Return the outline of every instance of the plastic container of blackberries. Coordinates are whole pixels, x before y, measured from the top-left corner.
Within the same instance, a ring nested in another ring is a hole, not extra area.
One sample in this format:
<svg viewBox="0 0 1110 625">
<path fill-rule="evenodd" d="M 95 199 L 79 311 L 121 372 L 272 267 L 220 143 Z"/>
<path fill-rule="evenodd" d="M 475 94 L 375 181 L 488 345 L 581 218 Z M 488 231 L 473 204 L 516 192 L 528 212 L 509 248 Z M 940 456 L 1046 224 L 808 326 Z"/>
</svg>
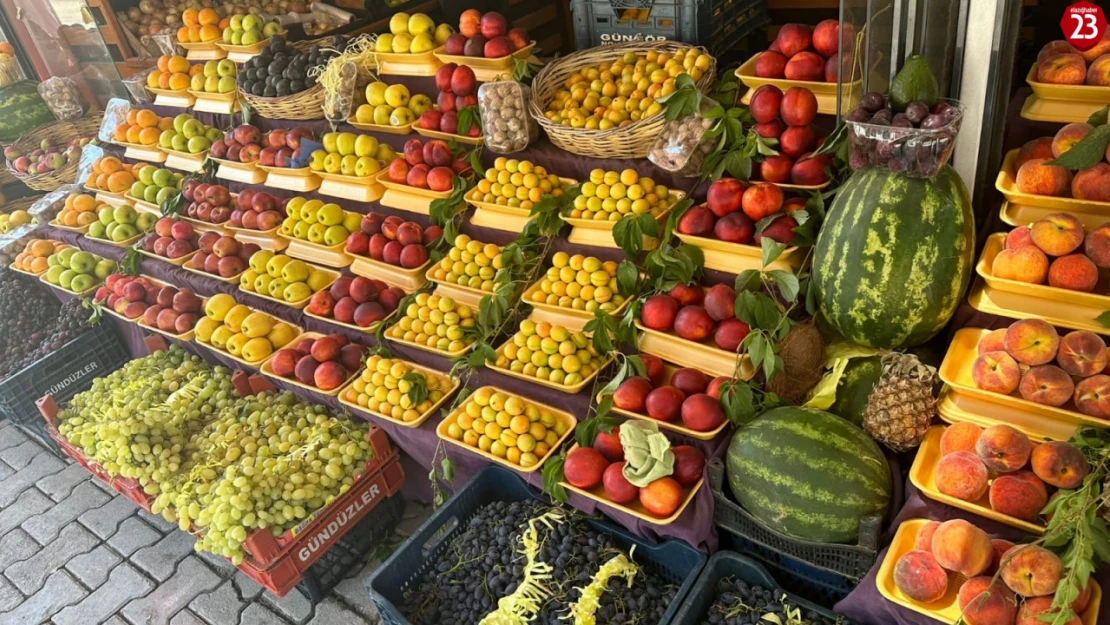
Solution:
<svg viewBox="0 0 1110 625">
<path fill-rule="evenodd" d="M 911 103 L 905 112 L 895 114 L 890 110 L 887 99 L 875 92 L 863 95 L 859 106 L 845 118 L 849 147 L 849 164 L 853 170 L 876 167 L 919 178 L 929 178 L 938 174 L 951 158 L 962 121 L 963 105 L 955 100 L 942 100 L 931 107 L 919 102 Z"/>
</svg>

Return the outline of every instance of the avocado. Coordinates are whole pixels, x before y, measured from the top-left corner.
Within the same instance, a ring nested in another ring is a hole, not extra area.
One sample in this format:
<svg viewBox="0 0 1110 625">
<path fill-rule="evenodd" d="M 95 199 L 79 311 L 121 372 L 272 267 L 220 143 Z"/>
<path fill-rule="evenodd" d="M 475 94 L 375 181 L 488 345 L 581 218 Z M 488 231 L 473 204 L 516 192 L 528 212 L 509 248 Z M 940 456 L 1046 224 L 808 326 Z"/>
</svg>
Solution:
<svg viewBox="0 0 1110 625">
<path fill-rule="evenodd" d="M 921 101 L 931 106 L 937 102 L 939 90 L 937 80 L 930 68 L 927 60 L 922 56 L 914 55 L 907 60 L 890 85 L 889 94 L 889 100 L 893 110 L 902 113 L 911 102 Z"/>
</svg>

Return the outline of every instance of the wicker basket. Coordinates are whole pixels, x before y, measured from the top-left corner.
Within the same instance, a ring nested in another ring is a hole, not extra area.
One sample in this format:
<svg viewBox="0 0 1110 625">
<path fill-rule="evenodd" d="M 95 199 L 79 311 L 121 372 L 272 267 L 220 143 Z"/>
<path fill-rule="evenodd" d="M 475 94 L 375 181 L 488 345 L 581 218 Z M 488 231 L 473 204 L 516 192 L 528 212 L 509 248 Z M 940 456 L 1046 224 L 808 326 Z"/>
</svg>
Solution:
<svg viewBox="0 0 1110 625">
<path fill-rule="evenodd" d="M 23 77 L 22 72 L 15 57 L 13 56 L 8 56 L 0 60 L 0 88 L 5 87 L 22 79 Z"/>
<path fill-rule="evenodd" d="M 292 95 L 280 97 L 258 97 L 239 89 L 240 100 L 248 103 L 252 110 L 262 117 L 278 120 L 290 120 L 299 121 L 324 119 L 323 105 L 325 98 L 324 88 L 317 84 L 306 90 Z"/>
<path fill-rule="evenodd" d="M 652 143 L 663 130 L 665 118 L 662 113 L 626 126 L 603 130 L 575 128 L 554 123 L 545 116 L 546 105 L 565 84 L 566 80 L 584 67 L 596 66 L 604 62 L 610 62 L 627 52 L 642 54 L 652 51 L 672 53 L 691 45 L 667 40 L 604 46 L 585 50 L 554 60 L 543 68 L 534 78 L 529 112 L 557 147 L 577 155 L 600 158 L 645 158 Z M 716 59 L 697 84 L 704 92 L 712 85 L 715 77 Z M 696 47 L 702 53 L 709 54 L 704 48 Z"/>
<path fill-rule="evenodd" d="M 22 152 L 31 152 L 45 139 L 52 139 L 58 144 L 64 145 L 76 137 L 83 135 L 97 136 L 102 120 L 102 112 L 73 121 L 60 121 L 42 126 L 19 138 L 12 145 Z M 62 169 L 39 174 L 26 174 L 15 171 L 10 162 L 6 163 L 7 171 L 29 188 L 40 191 L 53 191 L 65 184 L 75 183 L 79 165 L 79 159 L 73 159 Z"/>
</svg>

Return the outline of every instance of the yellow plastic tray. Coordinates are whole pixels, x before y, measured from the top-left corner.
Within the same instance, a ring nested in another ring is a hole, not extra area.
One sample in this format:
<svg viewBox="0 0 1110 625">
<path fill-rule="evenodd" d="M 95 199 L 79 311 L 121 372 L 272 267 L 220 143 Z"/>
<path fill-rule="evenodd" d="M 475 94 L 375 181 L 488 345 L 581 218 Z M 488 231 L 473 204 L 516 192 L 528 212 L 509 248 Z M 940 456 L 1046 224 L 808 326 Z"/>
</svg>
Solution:
<svg viewBox="0 0 1110 625">
<path fill-rule="evenodd" d="M 385 191 L 384 187 L 377 183 L 372 176 L 364 177 L 348 176 L 323 172 L 318 172 L 322 182 L 318 190 L 319 194 L 359 202 L 373 202 L 381 199 Z"/>
<path fill-rule="evenodd" d="M 252 362 L 238 356 L 234 355 L 227 351 L 216 347 L 209 342 L 204 342 L 194 336 L 194 342 L 203 346 L 219 354 L 227 357 L 237 362 L 253 368 L 259 369 L 261 365 L 270 359 L 276 350 L 261 360 Z M 276 321 L 288 324 L 293 328 L 294 334 L 287 345 L 293 345 L 300 339 L 304 331 L 300 327 L 264 312 L 253 308 L 248 307 L 253 312 L 262 312 L 266 314 Z"/>
<path fill-rule="evenodd" d="M 438 139 L 450 142 L 452 140 L 459 144 L 463 144 L 477 146 L 482 145 L 485 138 L 481 135 L 474 137 L 454 134 L 422 128 L 414 124 L 413 129 L 418 134 L 429 138 Z"/>
<path fill-rule="evenodd" d="M 979 261 L 976 266 L 977 274 L 993 289 L 1042 299 L 1055 305 L 1079 305 L 1091 307 L 1100 307 L 1104 310 L 1110 309 L 1110 296 L 1097 294 L 1107 292 L 1109 288 L 1106 275 L 1101 276 L 1095 291 L 1090 293 L 1060 288 L 1047 285 L 1026 283 L 1015 280 L 994 277 L 991 271 L 991 266 L 996 256 L 1004 249 L 1006 233 L 995 233 L 988 238 Z"/>
<path fill-rule="evenodd" d="M 350 265 L 350 272 L 358 276 L 382 280 L 392 286 L 397 286 L 408 292 L 413 292 L 423 287 L 428 282 L 425 275 L 432 261 L 429 259 L 425 264 L 413 269 L 406 269 L 359 255 L 351 255 L 352 261 Z"/>
<path fill-rule="evenodd" d="M 27 271 L 21 269 L 17 269 L 14 262 L 8 266 L 11 271 L 33 277 L 38 278 L 46 273 L 47 270 L 38 273 Z"/>
<path fill-rule="evenodd" d="M 265 166 L 256 163 L 257 169 L 271 173 L 291 177 L 303 177 L 307 178 L 316 174 L 307 166 L 299 168 L 290 168 L 271 166 Z"/>
<path fill-rule="evenodd" d="M 1110 100 L 1110 87 L 1083 85 L 1065 85 L 1037 82 L 1037 64 L 1033 64 L 1027 76 L 1027 81 L 1036 96 L 1045 101 L 1054 100 L 1074 102 L 1084 102 L 1092 104 L 1091 112 L 1104 107 Z"/>
<path fill-rule="evenodd" d="M 186 91 L 196 98 L 226 102 L 231 102 L 236 100 L 239 92 L 235 91 L 223 93 L 199 91 L 190 89 Z"/>
<path fill-rule="evenodd" d="M 131 202 L 134 207 L 139 210 L 145 210 L 149 212 L 161 215 L 161 209 L 157 204 L 136 198 L 128 192 L 124 196 L 125 199 Z"/>
<path fill-rule="evenodd" d="M 1049 215 L 1060 212 L 1059 210 L 1037 206 L 1033 206 L 1004 201 L 1000 211 L 1001 220 L 1012 226 L 1027 226 Z M 1110 216 L 1093 212 L 1072 209 L 1067 212 L 1077 218 L 1081 223 L 1086 231 L 1089 232 L 1105 224 L 1110 223 Z"/>
<path fill-rule="evenodd" d="M 936 467 L 942 456 L 940 452 L 940 440 L 946 428 L 942 426 L 933 426 L 928 432 L 917 452 L 909 475 L 911 482 L 929 498 L 1001 523 L 1012 526 L 1035 535 L 1043 535 L 1046 527 L 1042 524 L 1029 522 L 994 511 L 991 507 L 987 491 L 978 501 L 966 501 L 940 492 L 935 481 Z"/>
<path fill-rule="evenodd" d="M 292 257 L 333 268 L 342 268 L 348 266 L 352 263 L 352 257 L 344 252 L 346 241 L 333 246 L 326 246 L 296 238 L 288 238 L 278 235 L 273 235 L 289 241 L 285 253 Z"/>
<path fill-rule="evenodd" d="M 576 309 L 540 302 L 533 301 L 531 298 L 534 293 L 541 290 L 542 279 L 541 279 L 528 288 L 521 296 L 521 302 L 527 304 L 535 309 L 545 310 L 557 315 L 568 315 L 576 317 L 581 317 L 587 320 L 594 318 L 594 313 L 589 311 Z M 626 299 L 622 304 L 610 313 L 614 317 L 619 315 L 629 304 L 632 299 Z"/>
<path fill-rule="evenodd" d="M 1085 123 L 1100 106 L 1091 103 L 1076 101 L 1065 101 L 1046 99 L 1042 99 L 1034 93 L 1027 96 L 1020 113 L 1021 117 L 1034 121 L 1057 123 Z"/>
<path fill-rule="evenodd" d="M 937 405 L 937 411 L 942 420 L 950 424 L 962 422 L 969 422 L 984 428 L 1001 423 L 1010 425 L 1021 431 L 1032 439 L 1040 441 L 1047 440 L 1068 440 L 1079 427 L 1075 424 L 1066 423 L 1049 419 L 1041 415 L 1008 406 L 1002 406 L 981 398 L 960 393 L 949 386 L 941 390 Z"/>
<path fill-rule="evenodd" d="M 454 298 L 459 294 L 465 298 L 475 299 L 479 301 L 483 297 L 492 293 L 492 291 L 487 291 L 477 288 L 439 281 L 432 278 L 432 273 L 436 267 L 434 264 L 430 264 L 426 270 L 425 275 L 425 279 L 436 284 L 439 291 L 448 296 Z"/>
<path fill-rule="evenodd" d="M 167 157 L 166 153 L 159 150 L 156 145 L 146 145 L 134 144 L 123 142 L 114 142 L 118 145 L 125 148 L 125 152 L 124 156 L 153 163 L 164 163 Z"/>
<path fill-rule="evenodd" d="M 774 85 L 784 92 L 793 87 L 802 87 L 810 90 L 815 96 L 818 102 L 818 112 L 825 114 L 835 114 L 837 109 L 837 90 L 838 84 L 836 82 L 788 80 L 784 78 L 763 78 L 755 75 L 755 67 L 759 56 L 758 52 L 735 71 L 735 75 L 750 90 L 742 97 L 742 102 L 746 104 L 750 101 L 751 93 L 760 86 L 767 85 Z M 848 112 L 858 104 L 863 92 L 862 77 L 845 85 L 845 90 L 841 108 L 843 112 Z"/>
<path fill-rule="evenodd" d="M 89 186 L 88 184 L 84 184 L 83 189 L 91 193 L 98 195 L 102 195 L 108 198 L 120 200 L 124 200 L 130 203 L 129 199 L 124 192 L 115 193 Z"/>
<path fill-rule="evenodd" d="M 353 115 L 347 121 L 348 124 L 357 129 L 371 132 L 398 135 L 406 135 L 411 133 L 413 127 L 413 123 L 397 126 L 358 122 Z"/>
<path fill-rule="evenodd" d="M 1004 395 L 980 389 L 976 386 L 972 376 L 972 367 L 977 355 L 977 347 L 980 339 L 991 331 L 975 328 L 965 328 L 956 332 L 938 372 L 943 381 L 960 393 L 982 398 L 997 405 L 1012 407 L 1050 419 L 1102 428 L 1110 426 L 1110 421 L 1083 414 L 1074 409 L 1074 405 L 1071 401 L 1063 407 L 1054 407 L 1026 400 L 1017 395 Z"/>
<path fill-rule="evenodd" d="M 755 373 L 750 364 L 750 359 L 746 354 L 740 355 L 724 351 L 709 343 L 697 343 L 684 339 L 670 332 L 660 332 L 647 328 L 637 319 L 635 325 L 639 331 L 638 346 L 640 351 L 658 356 L 662 359 L 686 367 L 696 368 L 715 376 L 733 376 L 736 370 L 737 357 L 740 358 L 741 379 L 750 380 Z"/>
<path fill-rule="evenodd" d="M 421 53 L 374 52 L 374 57 L 379 66 L 384 63 L 389 63 L 409 65 L 418 65 L 431 63 L 435 63 L 434 49 Z"/>
<path fill-rule="evenodd" d="M 414 196 L 424 199 L 441 199 L 449 197 L 452 191 L 435 191 L 392 182 L 388 177 L 388 168 L 384 169 L 376 176 L 377 182 L 387 189 L 403 195 Z"/>
<path fill-rule="evenodd" d="M 577 394 L 595 379 L 602 370 L 612 363 L 614 357 L 609 357 L 602 362 L 595 371 L 578 383 L 572 386 L 555 383 L 508 369 L 497 366 L 495 362 L 487 362 L 486 366 L 490 369 L 504 375 L 549 388 L 566 394 Z M 496 349 L 496 353 L 499 358 L 502 354 L 505 347 L 512 341 L 512 337 Z"/>
<path fill-rule="evenodd" d="M 326 396 L 335 397 L 350 383 L 361 373 L 362 367 L 351 373 L 348 376 L 340 386 L 335 389 L 328 391 L 322 390 L 312 385 L 308 385 L 301 382 L 295 378 L 289 378 L 278 375 L 274 372 L 271 365 L 272 357 L 264 360 L 259 367 L 259 371 L 265 376 L 283 382 L 288 383 L 308 391 Z M 326 335 L 316 332 L 304 332 L 295 339 L 299 342 L 303 339 L 317 339 Z"/>
<path fill-rule="evenodd" d="M 701 478 L 692 488 L 683 488 L 684 494 L 682 501 L 676 511 L 666 518 L 660 518 L 653 515 L 647 510 L 637 498 L 626 504 L 619 504 L 611 501 L 605 491 L 603 484 L 599 484 L 592 489 L 587 490 L 576 487 L 565 481 L 559 483 L 567 489 L 601 504 L 654 525 L 668 525 L 676 521 L 687 508 L 703 485 L 705 478 Z M 568 453 L 579 447 L 576 443 L 569 449 Z"/>
<path fill-rule="evenodd" d="M 248 171 L 259 171 L 258 161 L 247 162 L 247 163 L 216 158 L 212 157 L 212 160 L 223 166 L 233 169 Z"/>
<path fill-rule="evenodd" d="M 735 273 L 748 269 L 762 270 L 762 248 L 758 246 L 727 242 L 716 239 L 685 234 L 675 232 L 674 235 L 684 242 L 703 250 L 706 268 Z M 803 264 L 806 254 L 800 247 L 787 247 L 780 256 L 766 270 L 784 270 L 793 273 Z"/>
<path fill-rule="evenodd" d="M 168 257 L 160 256 L 151 252 L 147 252 L 141 248 L 135 248 L 142 254 L 148 257 L 180 267 L 183 267 L 199 250 L 195 250 L 186 255 L 176 259 L 169 259 Z M 210 274 L 203 274 L 212 277 L 214 277 Z M 214 276 L 218 279 L 221 279 L 217 276 Z"/>
<path fill-rule="evenodd" d="M 1016 185 L 1016 160 L 1020 149 L 1015 149 L 1007 153 L 1002 167 L 996 179 L 996 189 L 1010 202 L 1033 206 L 1045 207 L 1068 212 L 1075 210 L 1100 213 L 1110 218 L 1110 202 L 1103 202 L 1062 197 L 1058 197 L 1030 194 L 1019 191 Z"/>
<path fill-rule="evenodd" d="M 274 303 L 300 310 L 306 307 L 311 299 L 312 295 L 302 300 L 291 302 L 277 299 L 269 295 L 243 289 L 240 284 L 239 291 L 249 294 Z M 340 272 L 313 265 L 310 266 L 312 270 L 321 272 L 326 274 L 331 277 L 322 289 L 326 289 L 340 277 Z"/>
<path fill-rule="evenodd" d="M 944 623 L 953 625 L 960 619 L 961 613 L 958 602 L 958 592 L 965 578 L 959 574 L 949 573 L 949 581 L 946 595 L 939 600 L 929 603 L 919 602 L 904 595 L 896 586 L 894 579 L 895 565 L 902 556 L 914 549 L 917 532 L 929 521 L 922 519 L 912 519 L 903 522 L 898 529 L 877 574 L 876 584 L 881 594 L 890 601 Z M 1091 588 L 1091 596 L 1090 601 L 1080 618 L 1083 625 L 1097 625 L 1102 590 L 1093 578 L 1089 581 Z"/>
<path fill-rule="evenodd" d="M 109 239 L 93 237 L 86 231 L 83 235 L 86 239 L 120 248 L 128 248 L 141 239 L 146 236 L 147 232 L 141 232 L 132 237 L 129 238 L 122 241 L 113 241 Z"/>
<path fill-rule="evenodd" d="M 353 185 L 366 186 L 373 186 L 378 183 L 376 181 L 377 174 L 362 177 L 350 175 L 346 175 L 334 173 L 329 173 L 325 171 L 312 172 L 323 180 L 336 182 Z"/>
<path fill-rule="evenodd" d="M 180 220 L 188 222 L 194 226 L 194 230 L 201 233 L 211 231 L 215 231 L 226 235 L 228 232 L 225 228 L 225 224 L 230 222 L 225 222 L 222 224 L 215 224 L 179 214 L 178 217 Z"/>
<path fill-rule="evenodd" d="M 200 51 L 209 50 L 213 50 L 220 49 L 217 47 L 225 41 L 221 38 L 207 42 L 175 42 L 181 47 L 190 51 L 196 50 Z"/>
<path fill-rule="evenodd" d="M 230 284 L 238 284 L 243 273 L 245 273 L 246 269 L 242 272 L 226 278 L 203 270 L 193 268 L 184 264 L 180 267 L 186 271 L 202 276 Z"/>
<path fill-rule="evenodd" d="M 1039 318 L 1053 325 L 1078 330 L 1086 330 L 1099 334 L 1110 336 L 1110 329 L 1097 321 L 1097 317 L 1105 312 L 1105 308 L 1074 305 L 1061 306 L 1056 302 L 1011 292 L 993 289 L 977 279 L 969 295 L 968 302 L 975 309 L 987 313 L 1015 319 L 1028 318 Z"/>
<path fill-rule="evenodd" d="M 269 37 L 254 44 L 246 45 L 236 45 L 224 42 L 222 38 L 215 44 L 221 49 L 230 52 L 255 55 L 260 53 L 263 48 L 267 46 L 269 42 Z M 287 35 L 288 30 L 283 30 L 275 34 L 283 37 Z"/>
<path fill-rule="evenodd" d="M 306 316 L 334 325 L 350 329 L 357 332 L 361 332 L 369 334 L 373 334 L 381 324 L 386 323 L 393 319 L 398 314 L 396 310 L 377 322 L 376 322 L 365 328 L 351 323 L 341 322 L 331 317 L 324 317 L 308 311 L 306 307 L 303 311 Z"/>
<path fill-rule="evenodd" d="M 48 286 L 70 294 L 76 295 L 79 297 L 84 297 L 93 294 L 103 284 L 102 280 L 95 283 L 88 289 L 84 291 L 78 292 L 67 289 L 57 284 L 53 284 L 46 280 L 45 272 L 38 276 L 40 281 L 44 284 Z"/>
<path fill-rule="evenodd" d="M 350 402 L 345 399 L 344 392 L 349 386 L 353 385 L 354 380 L 342 388 L 338 396 L 340 403 L 354 411 L 359 412 L 392 422 L 400 426 L 414 429 L 419 427 L 431 416 L 438 413 L 443 406 L 454 394 L 461 385 L 460 379 L 448 376 L 438 371 L 403 360 L 403 362 L 413 370 L 422 372 L 426 377 L 433 376 L 442 380 L 451 380 L 451 385 L 440 400 L 432 405 L 429 409 L 415 420 L 410 422 L 405 422 L 379 412 L 372 411 L 355 403 Z"/>
<path fill-rule="evenodd" d="M 198 153 L 184 152 L 163 147 L 159 145 L 158 149 L 169 156 L 173 156 L 182 159 L 202 163 L 207 158 L 208 150 Z"/>
<path fill-rule="evenodd" d="M 87 224 L 83 226 L 67 226 L 60 223 L 55 220 L 49 222 L 48 225 L 60 229 L 81 234 L 86 234 L 90 226 Z"/>
<path fill-rule="evenodd" d="M 468 66 L 476 70 L 480 69 L 487 70 L 503 70 L 510 69 L 513 65 L 514 59 L 528 59 L 537 42 L 532 39 L 529 45 L 506 56 L 493 58 L 475 57 L 460 55 L 450 55 L 445 53 L 445 46 L 441 46 L 433 50 L 433 55 L 444 64 L 451 63 Z"/>
<path fill-rule="evenodd" d="M 712 440 L 729 425 L 727 419 L 718 427 L 710 431 L 700 431 L 687 428 L 681 424 L 681 420 L 675 423 L 657 420 L 647 415 L 626 410 L 619 408 L 614 405 L 611 410 L 616 413 L 629 418 L 655 423 L 661 428 L 669 430 L 697 440 Z M 681 367 L 668 363 L 664 363 L 664 386 L 669 383 L 675 371 Z M 603 395 L 599 393 L 596 399 L 599 403 Z"/>
<path fill-rule="evenodd" d="M 447 435 L 446 431 L 449 426 L 457 421 L 458 416 L 464 411 L 467 404 L 474 401 L 473 394 L 440 422 L 436 429 L 436 433 L 440 439 L 486 458 L 491 461 L 523 473 L 532 473 L 539 470 L 548 458 L 572 435 L 577 422 L 576 418 L 571 414 L 493 386 L 486 386 L 482 389 L 487 389 L 524 400 L 526 404 L 535 405 L 548 410 L 567 425 L 567 430 L 549 450 L 535 465 L 526 468 L 509 462 L 492 454 L 470 446 Z"/>
<path fill-rule="evenodd" d="M 233 226 L 228 221 L 221 227 L 233 233 L 244 233 L 255 234 L 261 236 L 267 236 L 276 237 L 279 229 L 280 229 L 280 225 L 267 230 L 259 230 Z"/>
</svg>

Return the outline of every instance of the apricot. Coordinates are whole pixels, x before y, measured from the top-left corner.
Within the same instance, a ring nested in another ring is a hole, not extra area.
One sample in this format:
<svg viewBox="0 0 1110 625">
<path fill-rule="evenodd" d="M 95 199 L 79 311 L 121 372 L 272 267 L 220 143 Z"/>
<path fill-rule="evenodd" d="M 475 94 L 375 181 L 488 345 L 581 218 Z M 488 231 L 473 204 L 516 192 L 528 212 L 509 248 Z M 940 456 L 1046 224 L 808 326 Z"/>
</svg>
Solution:
<svg viewBox="0 0 1110 625">
<path fill-rule="evenodd" d="M 935 482 L 938 490 L 942 493 L 964 501 L 978 501 L 988 490 L 988 472 L 982 461 L 973 453 L 966 451 L 959 451 L 943 456 L 937 464 L 935 470 Z"/>
<path fill-rule="evenodd" d="M 1057 362 L 1064 371 L 1071 375 L 1081 377 L 1090 377 L 1103 371 L 1108 364 L 1107 349 L 1103 339 L 1093 332 L 1087 331 L 1073 331 L 1061 338 L 1057 356 Z"/>
<path fill-rule="evenodd" d="M 932 540 L 936 530 L 940 526 L 940 522 L 934 521 L 929 521 L 923 525 L 919 529 L 915 539 L 914 549 L 932 552 Z"/>
<path fill-rule="evenodd" d="M 976 441 L 982 432 L 982 428 L 975 424 L 968 422 L 958 422 L 946 428 L 940 440 L 940 452 L 942 456 L 961 451 L 974 452 Z"/>
<path fill-rule="evenodd" d="M 1110 164 L 1100 162 L 1091 167 L 1078 171 L 1072 179 L 1071 186 L 1072 198 L 1102 202 L 1110 202 Z"/>
<path fill-rule="evenodd" d="M 1012 426 L 1005 424 L 995 424 L 985 429 L 979 438 L 976 445 L 976 454 L 988 468 L 999 473 L 1011 473 L 1019 470 L 1027 463 L 1032 451 L 1032 443 L 1026 435 Z"/>
<path fill-rule="evenodd" d="M 992 331 L 981 339 L 977 346 L 977 353 L 980 354 L 993 351 L 1005 351 L 1005 340 L 1006 328 L 1000 328 Z"/>
<path fill-rule="evenodd" d="M 1067 124 L 1060 129 L 1053 138 L 1052 148 L 1054 157 L 1058 158 L 1073 147 L 1075 143 L 1084 138 L 1087 134 L 1093 130 L 1092 126 L 1086 123 L 1078 122 Z M 1082 72 L 1085 74 L 1085 65 Z"/>
<path fill-rule="evenodd" d="M 940 566 L 932 554 L 927 551 L 916 550 L 903 554 L 896 563 L 893 575 L 896 587 L 908 597 L 917 601 L 928 603 L 941 599 L 947 592 L 948 575 Z"/>
<path fill-rule="evenodd" d="M 987 391 L 1009 395 L 1017 389 L 1021 378 L 1021 371 L 1016 361 L 1007 352 L 998 351 L 980 354 L 972 364 L 972 377 L 977 387 Z"/>
<path fill-rule="evenodd" d="M 1019 249 L 1025 247 L 1036 247 L 1032 240 L 1029 226 L 1019 226 L 1009 232 L 1005 240 L 1005 249 Z"/>
<path fill-rule="evenodd" d="M 958 602 L 964 621 L 969 625 L 1012 625 L 1016 618 L 1018 608 L 1017 599 L 1012 591 L 999 581 L 986 576 L 969 578 L 961 587 L 958 594 Z"/>
<path fill-rule="evenodd" d="M 1029 141 L 1020 148 L 1015 166 L 1019 169 L 1026 162 L 1033 159 L 1042 159 L 1051 160 L 1055 157 L 1052 151 L 1052 137 L 1043 137 Z"/>
<path fill-rule="evenodd" d="M 1045 405 L 1056 406 L 1062 406 L 1070 400 L 1074 392 L 1074 384 L 1070 376 L 1062 368 L 1052 365 L 1039 365 L 1031 368 L 1023 374 L 1019 387 L 1019 392 L 1024 399 Z"/>
<path fill-rule="evenodd" d="M 1084 250 L 1085 254 L 1100 268 L 1110 268 L 1110 223 L 1105 223 L 1088 233 L 1085 239 Z"/>
<path fill-rule="evenodd" d="M 1017 170 L 1016 185 L 1018 190 L 1024 193 L 1049 196 L 1066 196 L 1070 188 L 1071 176 L 1070 172 L 1062 167 L 1047 164 L 1050 159 L 1035 158 L 1027 161 Z"/>
<path fill-rule="evenodd" d="M 995 278 L 1011 280 L 1034 284 L 1042 284 L 1046 281 L 1050 265 L 1048 258 L 1040 249 L 1034 246 L 1029 246 L 1015 249 L 1004 249 L 997 254 L 991 263 L 991 273 Z"/>
<path fill-rule="evenodd" d="M 944 569 L 957 572 L 969 577 L 981 574 L 991 563 L 993 556 L 993 549 L 988 535 L 981 529 L 962 519 L 953 519 L 940 524 L 933 535 L 932 544 L 932 552 L 937 561 Z"/>
<path fill-rule="evenodd" d="M 1000 576 L 1010 590 L 1025 597 L 1034 597 L 1054 594 L 1062 573 L 1062 563 L 1056 554 L 1038 545 L 1016 545 L 1008 550 L 1003 556 Z"/>
<path fill-rule="evenodd" d="M 1090 465 L 1085 455 L 1071 444 L 1061 441 L 1049 441 L 1035 447 L 1031 455 L 1031 467 L 1034 474 L 1045 483 L 1061 489 L 1074 489 L 1079 487 L 1090 470 Z"/>
<path fill-rule="evenodd" d="M 1076 386 L 1073 398 L 1077 409 L 1084 414 L 1101 418 L 1110 418 L 1110 375 L 1100 374 L 1081 380 Z"/>
<path fill-rule="evenodd" d="M 1016 625 L 1043 625 L 1044 621 L 1040 620 L 1039 616 L 1050 611 L 1053 601 L 1052 597 L 1043 596 L 1030 598 L 1025 601 L 1018 612 Z M 1063 623 L 1063 625 L 1082 625 L 1082 621 L 1077 616 Z"/>
<path fill-rule="evenodd" d="M 1085 238 L 1085 232 L 1081 222 L 1071 214 L 1061 212 L 1048 215 L 1034 223 L 1031 228 L 1031 237 L 1033 241 L 1042 251 L 1051 256 L 1063 256 L 1072 253 L 1082 245 Z"/>
<path fill-rule="evenodd" d="M 1050 363 L 1054 359 L 1058 350 L 1060 338 L 1054 327 L 1042 320 L 1036 319 L 1024 319 L 1011 324 L 1007 330 L 1005 340 L 1006 352 L 1020 363 L 1032 366 Z"/>
<path fill-rule="evenodd" d="M 1048 495 L 1045 485 L 1036 475 L 1028 471 L 1021 471 L 999 477 L 991 483 L 989 494 L 989 500 L 992 509 L 1006 515 L 1031 522 L 1036 520 L 1047 503 Z"/>
</svg>

